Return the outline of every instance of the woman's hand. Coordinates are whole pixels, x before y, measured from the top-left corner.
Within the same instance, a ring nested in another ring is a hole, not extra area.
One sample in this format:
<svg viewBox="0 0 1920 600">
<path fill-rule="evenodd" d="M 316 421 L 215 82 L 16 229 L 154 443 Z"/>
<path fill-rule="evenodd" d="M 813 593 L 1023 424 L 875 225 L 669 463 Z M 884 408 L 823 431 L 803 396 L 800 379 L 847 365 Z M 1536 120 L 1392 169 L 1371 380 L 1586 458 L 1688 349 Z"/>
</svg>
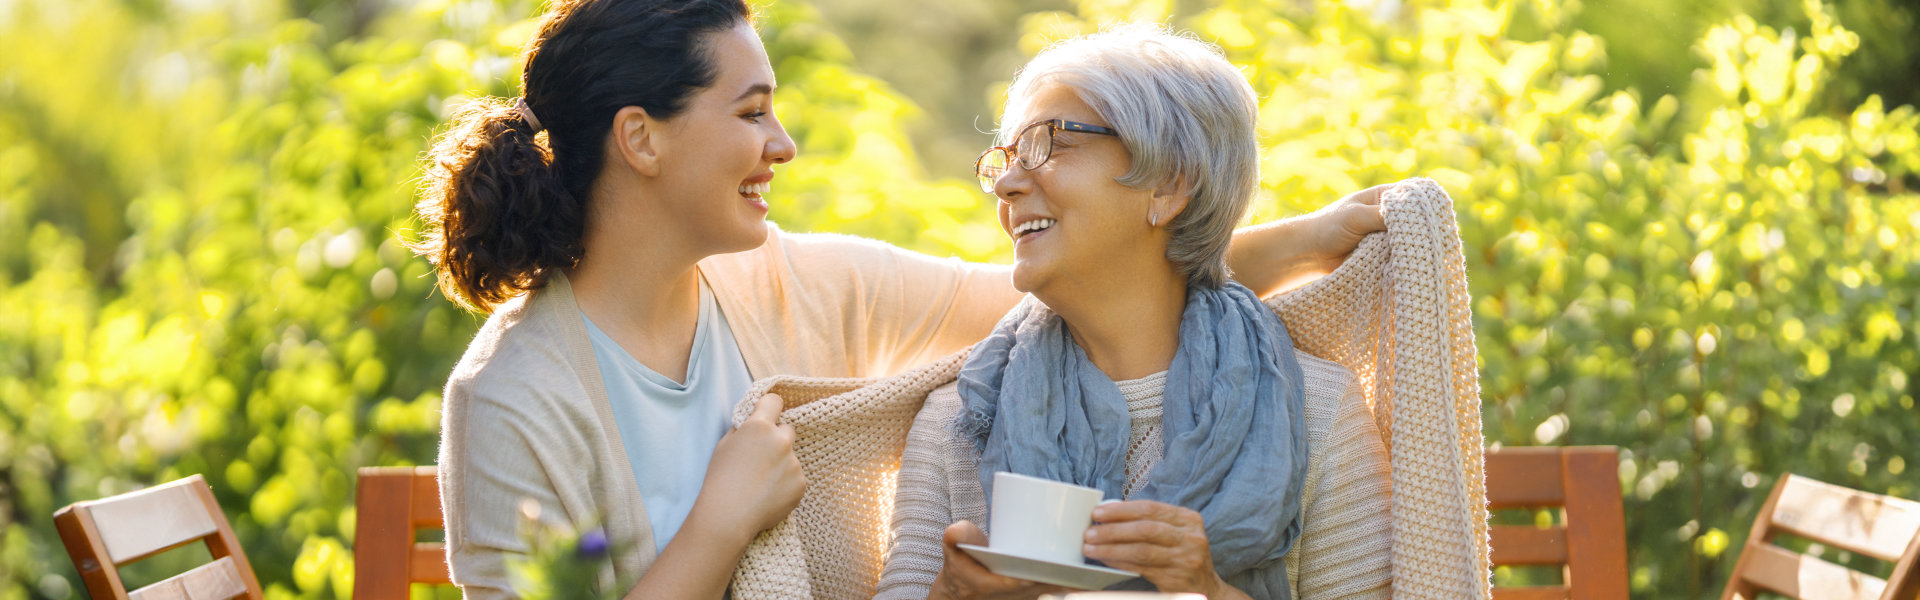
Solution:
<svg viewBox="0 0 1920 600">
<path fill-rule="evenodd" d="M 1263 297 L 1291 289 L 1337 268 L 1368 234 L 1386 229 L 1379 195 L 1392 184 L 1372 187 L 1353 193 L 1310 214 L 1236 230 L 1226 257 L 1235 279 Z"/>
<path fill-rule="evenodd" d="M 1380 203 L 1380 194 L 1392 184 L 1383 184 L 1358 191 L 1301 218 L 1308 224 L 1301 233 L 1307 237 L 1312 255 L 1309 260 L 1319 263 L 1314 267 L 1322 273 L 1329 272 L 1338 267 L 1367 234 L 1385 230 L 1384 213 Z"/>
<path fill-rule="evenodd" d="M 1211 560 L 1210 548 L 1200 514 L 1188 508 L 1152 501 L 1136 500 L 1101 504 L 1093 512 L 1094 525 L 1085 532 L 1083 553 L 1089 558 L 1100 560 L 1110 567 L 1139 573 L 1163 593 L 1199 593 L 1211 598 L 1221 598 L 1223 592 L 1238 593 L 1218 576 Z"/>
<path fill-rule="evenodd" d="M 784 401 L 777 395 L 767 394 L 758 400 L 751 415 L 722 438 L 716 447 L 696 502 L 695 511 L 740 524 L 747 540 L 784 519 L 800 501 L 807 485 L 800 463 L 792 450 L 795 434 L 792 426 L 778 423 Z"/>
<path fill-rule="evenodd" d="M 937 575 L 929 594 L 929 599 L 1027 599 L 1050 593 L 1063 593 L 1070 590 L 1056 586 L 1002 576 L 993 573 L 957 546 L 962 543 L 985 546 L 988 540 L 976 524 L 964 520 L 947 527 L 943 534 L 944 561 L 941 572 Z"/>
</svg>

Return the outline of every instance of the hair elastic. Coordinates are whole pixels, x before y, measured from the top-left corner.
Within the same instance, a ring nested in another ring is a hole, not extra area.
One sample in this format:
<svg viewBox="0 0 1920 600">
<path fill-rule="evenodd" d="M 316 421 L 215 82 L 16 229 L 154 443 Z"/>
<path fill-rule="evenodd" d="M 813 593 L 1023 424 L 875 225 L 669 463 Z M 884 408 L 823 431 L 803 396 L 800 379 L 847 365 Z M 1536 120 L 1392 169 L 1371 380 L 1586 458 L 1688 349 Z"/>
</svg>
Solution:
<svg viewBox="0 0 1920 600">
<path fill-rule="evenodd" d="M 523 97 L 517 99 L 514 110 L 536 133 L 542 130 L 543 126 Z"/>
</svg>

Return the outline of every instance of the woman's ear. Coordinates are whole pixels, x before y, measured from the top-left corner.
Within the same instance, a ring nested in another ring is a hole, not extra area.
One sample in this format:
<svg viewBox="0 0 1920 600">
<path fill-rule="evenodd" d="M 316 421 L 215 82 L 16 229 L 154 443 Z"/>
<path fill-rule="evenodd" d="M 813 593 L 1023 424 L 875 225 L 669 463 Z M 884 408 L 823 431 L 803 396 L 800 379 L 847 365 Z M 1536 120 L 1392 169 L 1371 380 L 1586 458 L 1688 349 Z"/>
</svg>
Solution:
<svg viewBox="0 0 1920 600">
<path fill-rule="evenodd" d="M 661 145 L 664 139 L 656 134 L 662 131 L 660 122 L 654 121 L 642 107 L 628 106 L 621 109 L 613 116 L 610 142 L 613 150 L 622 161 L 638 174 L 649 177 L 658 176 L 662 170 L 660 163 Z"/>
<path fill-rule="evenodd" d="M 1183 176 L 1155 189 L 1149 201 L 1149 218 L 1150 226 L 1157 227 L 1170 223 L 1186 208 L 1191 198 L 1192 190 Z"/>
</svg>

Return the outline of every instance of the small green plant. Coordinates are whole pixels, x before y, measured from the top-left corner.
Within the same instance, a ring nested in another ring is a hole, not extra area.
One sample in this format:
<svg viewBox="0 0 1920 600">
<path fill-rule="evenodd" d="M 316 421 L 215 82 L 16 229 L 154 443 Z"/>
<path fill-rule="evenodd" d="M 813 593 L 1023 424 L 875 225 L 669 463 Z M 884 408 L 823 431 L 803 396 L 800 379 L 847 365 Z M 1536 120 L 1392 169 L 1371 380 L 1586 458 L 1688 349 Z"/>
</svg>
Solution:
<svg viewBox="0 0 1920 600">
<path fill-rule="evenodd" d="M 609 539 L 603 529 L 597 528 L 576 531 L 569 527 L 542 521 L 538 504 L 527 500 L 521 507 L 521 531 L 528 548 L 526 556 L 509 558 L 507 565 L 509 577 L 515 592 L 524 600 L 606 600 L 620 597 L 626 585 L 608 585 L 613 582 L 610 558 L 613 554 Z"/>
</svg>

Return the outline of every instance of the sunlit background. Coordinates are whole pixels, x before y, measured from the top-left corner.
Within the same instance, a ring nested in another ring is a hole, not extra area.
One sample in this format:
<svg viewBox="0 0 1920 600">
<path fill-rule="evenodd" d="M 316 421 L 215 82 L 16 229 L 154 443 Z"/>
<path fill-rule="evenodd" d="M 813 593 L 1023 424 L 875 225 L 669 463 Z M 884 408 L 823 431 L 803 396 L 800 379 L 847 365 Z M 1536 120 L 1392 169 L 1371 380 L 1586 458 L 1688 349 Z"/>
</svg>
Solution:
<svg viewBox="0 0 1920 600">
<path fill-rule="evenodd" d="M 782 85 L 776 108 L 802 149 L 769 198 L 783 228 L 866 234 L 930 253 L 993 261 L 1009 254 L 987 201 L 966 177 L 1014 69 L 1049 41 L 1123 19 L 1168 20 L 1224 47 L 1261 94 L 1265 156 L 1258 219 L 1298 214 L 1366 185 L 1429 175 L 1455 196 L 1471 279 L 1488 443 L 1506 445 L 1617 444 L 1632 588 L 1640 598 L 1716 598 L 1769 487 L 1786 471 L 1872 492 L 1920 498 L 1920 419 L 1913 408 L 1920 371 L 1920 116 L 1920 52 L 1913 3 L 1894 0 L 1414 0 L 1053 0 L 763 0 L 761 28 Z M 345 597 L 351 592 L 355 468 L 433 462 L 442 382 L 480 321 L 433 292 L 429 265 L 404 251 L 417 155 L 448 111 L 474 95 L 517 96 L 516 49 L 530 37 L 538 3 L 523 0 L 0 0 L 0 600 L 85 596 L 50 521 L 57 507 L 202 472 L 221 501 L 270 599 Z M 196 561 L 188 550 L 125 571 L 131 584 L 151 583 Z M 1886 565 L 1826 550 L 1825 558 L 1885 576 Z M 1556 574 L 1502 570 L 1500 581 L 1551 580 Z"/>
</svg>

